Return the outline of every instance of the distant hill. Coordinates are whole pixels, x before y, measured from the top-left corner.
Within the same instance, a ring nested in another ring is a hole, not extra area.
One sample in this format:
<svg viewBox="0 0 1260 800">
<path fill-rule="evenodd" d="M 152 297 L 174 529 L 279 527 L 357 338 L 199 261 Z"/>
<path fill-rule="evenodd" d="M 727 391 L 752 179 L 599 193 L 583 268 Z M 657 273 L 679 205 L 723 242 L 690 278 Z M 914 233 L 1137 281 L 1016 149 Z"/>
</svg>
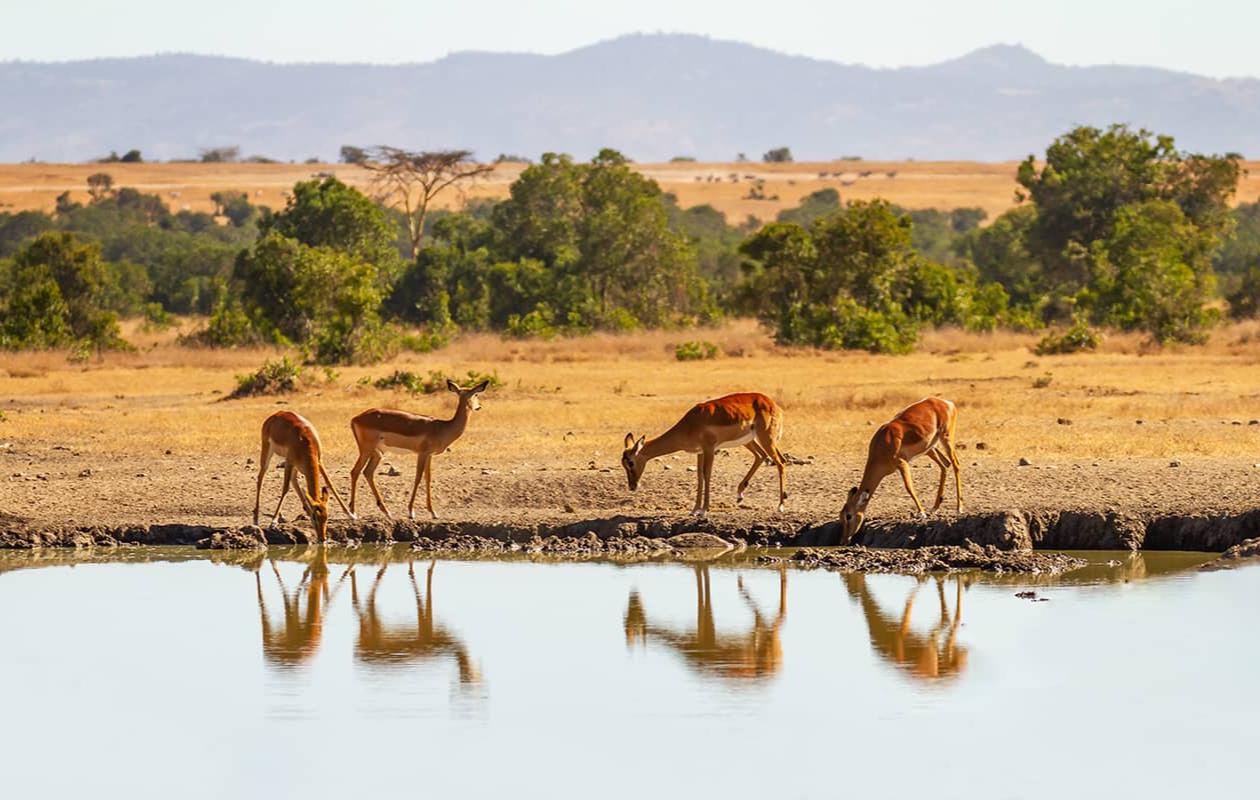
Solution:
<svg viewBox="0 0 1260 800">
<path fill-rule="evenodd" d="M 1020 46 L 995 46 L 928 67 L 878 69 L 791 56 L 756 47 L 687 35 L 631 35 L 554 56 L 467 52 L 424 64 L 393 66 L 315 64 L 283 65 L 209 56 L 173 55 L 60 63 L 0 62 L 0 160 L 78 161 L 136 147 L 153 158 L 192 158 L 200 147 L 239 145 L 244 153 L 284 159 L 333 158 L 341 144 L 391 144 L 416 148 L 467 147 L 486 160 L 502 152 L 532 156 L 551 149 L 587 157 L 603 146 L 614 146 L 638 161 L 661 161 L 677 155 L 728 161 L 740 151 L 755 159 L 772 146 L 788 145 L 798 159 L 828 160 L 839 157 L 1004 160 L 1042 151 L 1050 139 L 1076 124 L 1122 121 L 1175 135 L 1180 146 L 1195 150 L 1260 155 L 1260 79 L 1217 80 L 1155 68 L 1106 66 L 1072 67 L 1052 64 Z"/>
</svg>

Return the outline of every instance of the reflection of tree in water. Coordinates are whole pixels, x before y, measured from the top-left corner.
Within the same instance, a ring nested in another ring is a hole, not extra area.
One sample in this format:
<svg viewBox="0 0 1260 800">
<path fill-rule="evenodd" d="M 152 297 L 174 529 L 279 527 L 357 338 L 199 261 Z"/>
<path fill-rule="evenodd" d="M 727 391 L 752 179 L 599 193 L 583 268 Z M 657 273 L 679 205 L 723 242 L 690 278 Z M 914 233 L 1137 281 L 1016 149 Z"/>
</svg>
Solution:
<svg viewBox="0 0 1260 800">
<path fill-rule="evenodd" d="M 460 684 L 475 685 L 480 682 L 480 674 L 464 643 L 441 626 L 434 623 L 433 610 L 433 577 L 436 561 L 431 563 L 426 573 L 425 589 L 423 596 L 416 578 L 413 561 L 408 560 L 408 576 L 413 588 L 416 606 L 415 624 L 391 624 L 384 622 L 378 611 L 377 594 L 390 562 L 382 562 L 367 593 L 365 604 L 361 604 L 356 572 L 350 571 L 352 600 L 359 623 L 359 634 L 355 649 L 356 658 L 363 663 L 375 665 L 398 665 L 452 656 L 458 666 Z"/>
<path fill-rule="evenodd" d="M 742 576 L 738 580 L 739 593 L 754 616 L 751 628 L 741 633 L 721 633 L 716 629 L 711 598 L 709 568 L 705 565 L 696 565 L 695 572 L 697 599 L 697 618 L 694 630 L 678 630 L 649 622 L 637 590 L 630 593 L 624 623 L 627 645 L 651 640 L 675 650 L 698 672 L 715 674 L 723 678 L 742 679 L 762 678 L 776 673 L 782 665 L 780 630 L 786 616 L 787 578 L 786 569 L 780 569 L 779 609 L 775 618 L 767 618 L 744 586 Z"/>
<path fill-rule="evenodd" d="M 960 623 L 961 603 L 964 585 L 962 577 L 952 577 L 956 587 L 955 607 L 951 618 L 945 594 L 945 578 L 935 577 L 940 610 L 939 618 L 927 633 L 916 632 L 910 625 L 914 602 L 927 578 L 920 577 L 907 599 L 900 618 L 884 612 L 866 584 L 866 576 L 860 573 L 850 573 L 842 576 L 848 594 L 859 601 L 869 630 L 872 647 L 881 657 L 903 669 L 911 676 L 928 681 L 954 678 L 966 669 L 968 653 L 966 648 L 958 645 L 957 634 Z"/>
<path fill-rule="evenodd" d="M 274 559 L 268 559 L 281 593 L 283 614 L 281 627 L 274 627 L 267 608 L 262 585 L 260 560 L 254 569 L 262 633 L 264 657 L 270 662 L 288 666 L 295 666 L 309 660 L 317 650 L 322 637 L 325 613 L 335 593 L 329 589 L 329 567 L 325 548 L 321 546 L 317 551 L 314 561 L 306 567 L 298 584 L 292 591 L 288 589 Z"/>
</svg>

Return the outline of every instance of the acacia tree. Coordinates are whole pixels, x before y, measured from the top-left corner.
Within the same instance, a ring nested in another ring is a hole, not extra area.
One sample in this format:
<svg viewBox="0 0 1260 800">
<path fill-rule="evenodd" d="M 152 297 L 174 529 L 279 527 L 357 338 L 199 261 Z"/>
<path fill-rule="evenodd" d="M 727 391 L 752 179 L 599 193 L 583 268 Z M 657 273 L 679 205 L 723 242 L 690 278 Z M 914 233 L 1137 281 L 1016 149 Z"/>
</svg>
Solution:
<svg viewBox="0 0 1260 800">
<path fill-rule="evenodd" d="M 411 259 L 416 258 L 424 232 L 425 220 L 432 202 L 444 190 L 463 181 L 473 181 L 493 171 L 493 165 L 476 163 L 470 150 L 419 151 L 415 152 L 388 146 L 378 146 L 369 151 L 369 158 L 361 164 L 373 173 L 372 186 L 381 201 L 401 211 L 406 216 Z"/>
<path fill-rule="evenodd" d="M 93 202 L 98 202 L 108 197 L 112 190 L 114 182 L 112 176 L 107 173 L 99 172 L 91 175 L 87 178 L 88 192 Z"/>
</svg>

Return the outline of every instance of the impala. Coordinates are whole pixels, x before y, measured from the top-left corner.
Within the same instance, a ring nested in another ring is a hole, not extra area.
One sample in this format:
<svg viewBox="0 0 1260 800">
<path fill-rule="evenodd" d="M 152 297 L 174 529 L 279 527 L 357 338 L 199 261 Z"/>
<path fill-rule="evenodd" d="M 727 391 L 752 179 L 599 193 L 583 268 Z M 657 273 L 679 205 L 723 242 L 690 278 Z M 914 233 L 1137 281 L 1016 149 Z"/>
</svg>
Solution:
<svg viewBox="0 0 1260 800">
<path fill-rule="evenodd" d="M 267 418 L 262 426 L 261 447 L 256 489 L 256 499 L 253 515 L 254 524 L 259 525 L 261 488 L 273 453 L 284 459 L 285 469 L 282 492 L 270 525 L 274 526 L 279 518 L 281 507 L 291 485 L 295 484 L 302 504 L 314 526 L 318 543 L 326 540 L 328 516 L 327 501 L 330 489 L 344 512 L 351 514 L 332 485 L 321 462 L 321 447 L 318 434 L 310 422 L 294 412 L 280 410 Z M 295 469 L 305 478 L 305 488 L 301 482 L 294 483 L 292 479 Z"/>
<path fill-rule="evenodd" d="M 782 433 L 783 411 L 769 396 L 758 393 L 740 393 L 697 404 L 666 432 L 650 441 L 641 436 L 637 441 L 632 433 L 625 436 L 622 463 L 627 475 L 629 489 L 635 492 L 647 463 L 654 458 L 680 451 L 697 454 L 697 494 L 693 514 L 703 516 L 708 512 L 710 503 L 710 481 L 715 453 L 720 449 L 744 446 L 753 454 L 752 464 L 738 487 L 737 502 L 741 502 L 748 484 L 765 459 L 769 459 L 777 467 L 779 479 L 779 512 L 783 511 L 787 495 L 785 491 L 785 461 L 777 445 Z"/>
<path fill-rule="evenodd" d="M 948 470 L 952 467 L 956 488 L 956 510 L 961 513 L 961 492 L 960 465 L 953 443 L 957 414 L 955 403 L 941 398 L 930 397 L 914 403 L 877 430 L 870 442 L 868 456 L 860 484 L 850 489 L 843 512 L 844 542 L 849 542 L 862 526 L 869 501 L 881 481 L 894 472 L 900 472 L 903 482 L 921 517 L 928 516 L 915 491 L 909 468 L 909 461 L 924 453 L 940 468 L 940 477 L 933 512 L 943 503 Z"/>
<path fill-rule="evenodd" d="M 439 517 L 433 508 L 431 487 L 432 475 L 431 458 L 445 451 L 464 433 L 470 411 L 480 410 L 478 395 L 488 389 L 489 381 L 483 381 L 472 388 L 463 388 L 448 379 L 447 389 L 458 395 L 457 407 L 452 418 L 444 420 L 397 410 L 372 408 L 352 419 L 351 426 L 359 451 L 358 459 L 352 469 L 349 512 L 353 517 L 356 502 L 357 484 L 360 474 L 366 473 L 367 482 L 381 511 L 392 519 L 375 482 L 375 471 L 387 449 L 417 454 L 417 470 L 408 507 L 409 517 L 414 520 L 414 506 L 420 481 L 424 478 L 426 485 L 426 506 L 433 518 Z"/>
</svg>

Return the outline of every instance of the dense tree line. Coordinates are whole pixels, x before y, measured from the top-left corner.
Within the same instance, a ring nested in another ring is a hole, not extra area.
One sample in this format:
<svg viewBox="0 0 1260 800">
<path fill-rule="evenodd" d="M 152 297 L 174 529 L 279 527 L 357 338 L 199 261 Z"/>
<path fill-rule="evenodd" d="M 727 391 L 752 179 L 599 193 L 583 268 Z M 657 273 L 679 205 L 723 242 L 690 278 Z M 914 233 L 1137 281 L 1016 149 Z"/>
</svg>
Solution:
<svg viewBox="0 0 1260 800">
<path fill-rule="evenodd" d="M 925 326 L 953 325 L 972 330 L 1067 328 L 1054 347 L 1097 341 L 1093 326 L 1145 331 L 1157 342 L 1197 342 L 1225 307 L 1236 316 L 1255 316 L 1260 295 L 1260 203 L 1229 207 L 1240 169 L 1238 156 L 1211 157 L 1177 151 L 1171 139 L 1116 126 L 1072 130 L 1018 170 L 1022 202 L 987 225 L 981 209 L 905 210 L 881 201 L 845 202 L 834 188 L 816 191 L 766 225 L 753 218 L 734 224 L 711 206 L 684 208 L 614 150 L 604 150 L 588 163 L 551 153 L 524 168 L 504 201 L 471 201 L 459 212 L 388 207 L 332 177 L 299 183 L 279 212 L 257 207 L 241 191 L 214 194 L 215 214 L 170 211 L 160 197 L 114 186 L 106 173 L 92 177 L 90 203 L 59 198 L 54 213 L 0 214 L 0 347 L 122 348 L 117 319 L 128 315 L 202 314 L 209 322 L 190 342 L 219 347 L 271 343 L 300 347 L 313 362 L 373 361 L 402 346 L 431 348 L 459 330 L 484 330 L 525 337 L 707 324 L 725 315 L 757 316 L 782 343 L 904 353 Z M 346 161 L 373 157 L 370 151 L 348 148 Z"/>
</svg>

